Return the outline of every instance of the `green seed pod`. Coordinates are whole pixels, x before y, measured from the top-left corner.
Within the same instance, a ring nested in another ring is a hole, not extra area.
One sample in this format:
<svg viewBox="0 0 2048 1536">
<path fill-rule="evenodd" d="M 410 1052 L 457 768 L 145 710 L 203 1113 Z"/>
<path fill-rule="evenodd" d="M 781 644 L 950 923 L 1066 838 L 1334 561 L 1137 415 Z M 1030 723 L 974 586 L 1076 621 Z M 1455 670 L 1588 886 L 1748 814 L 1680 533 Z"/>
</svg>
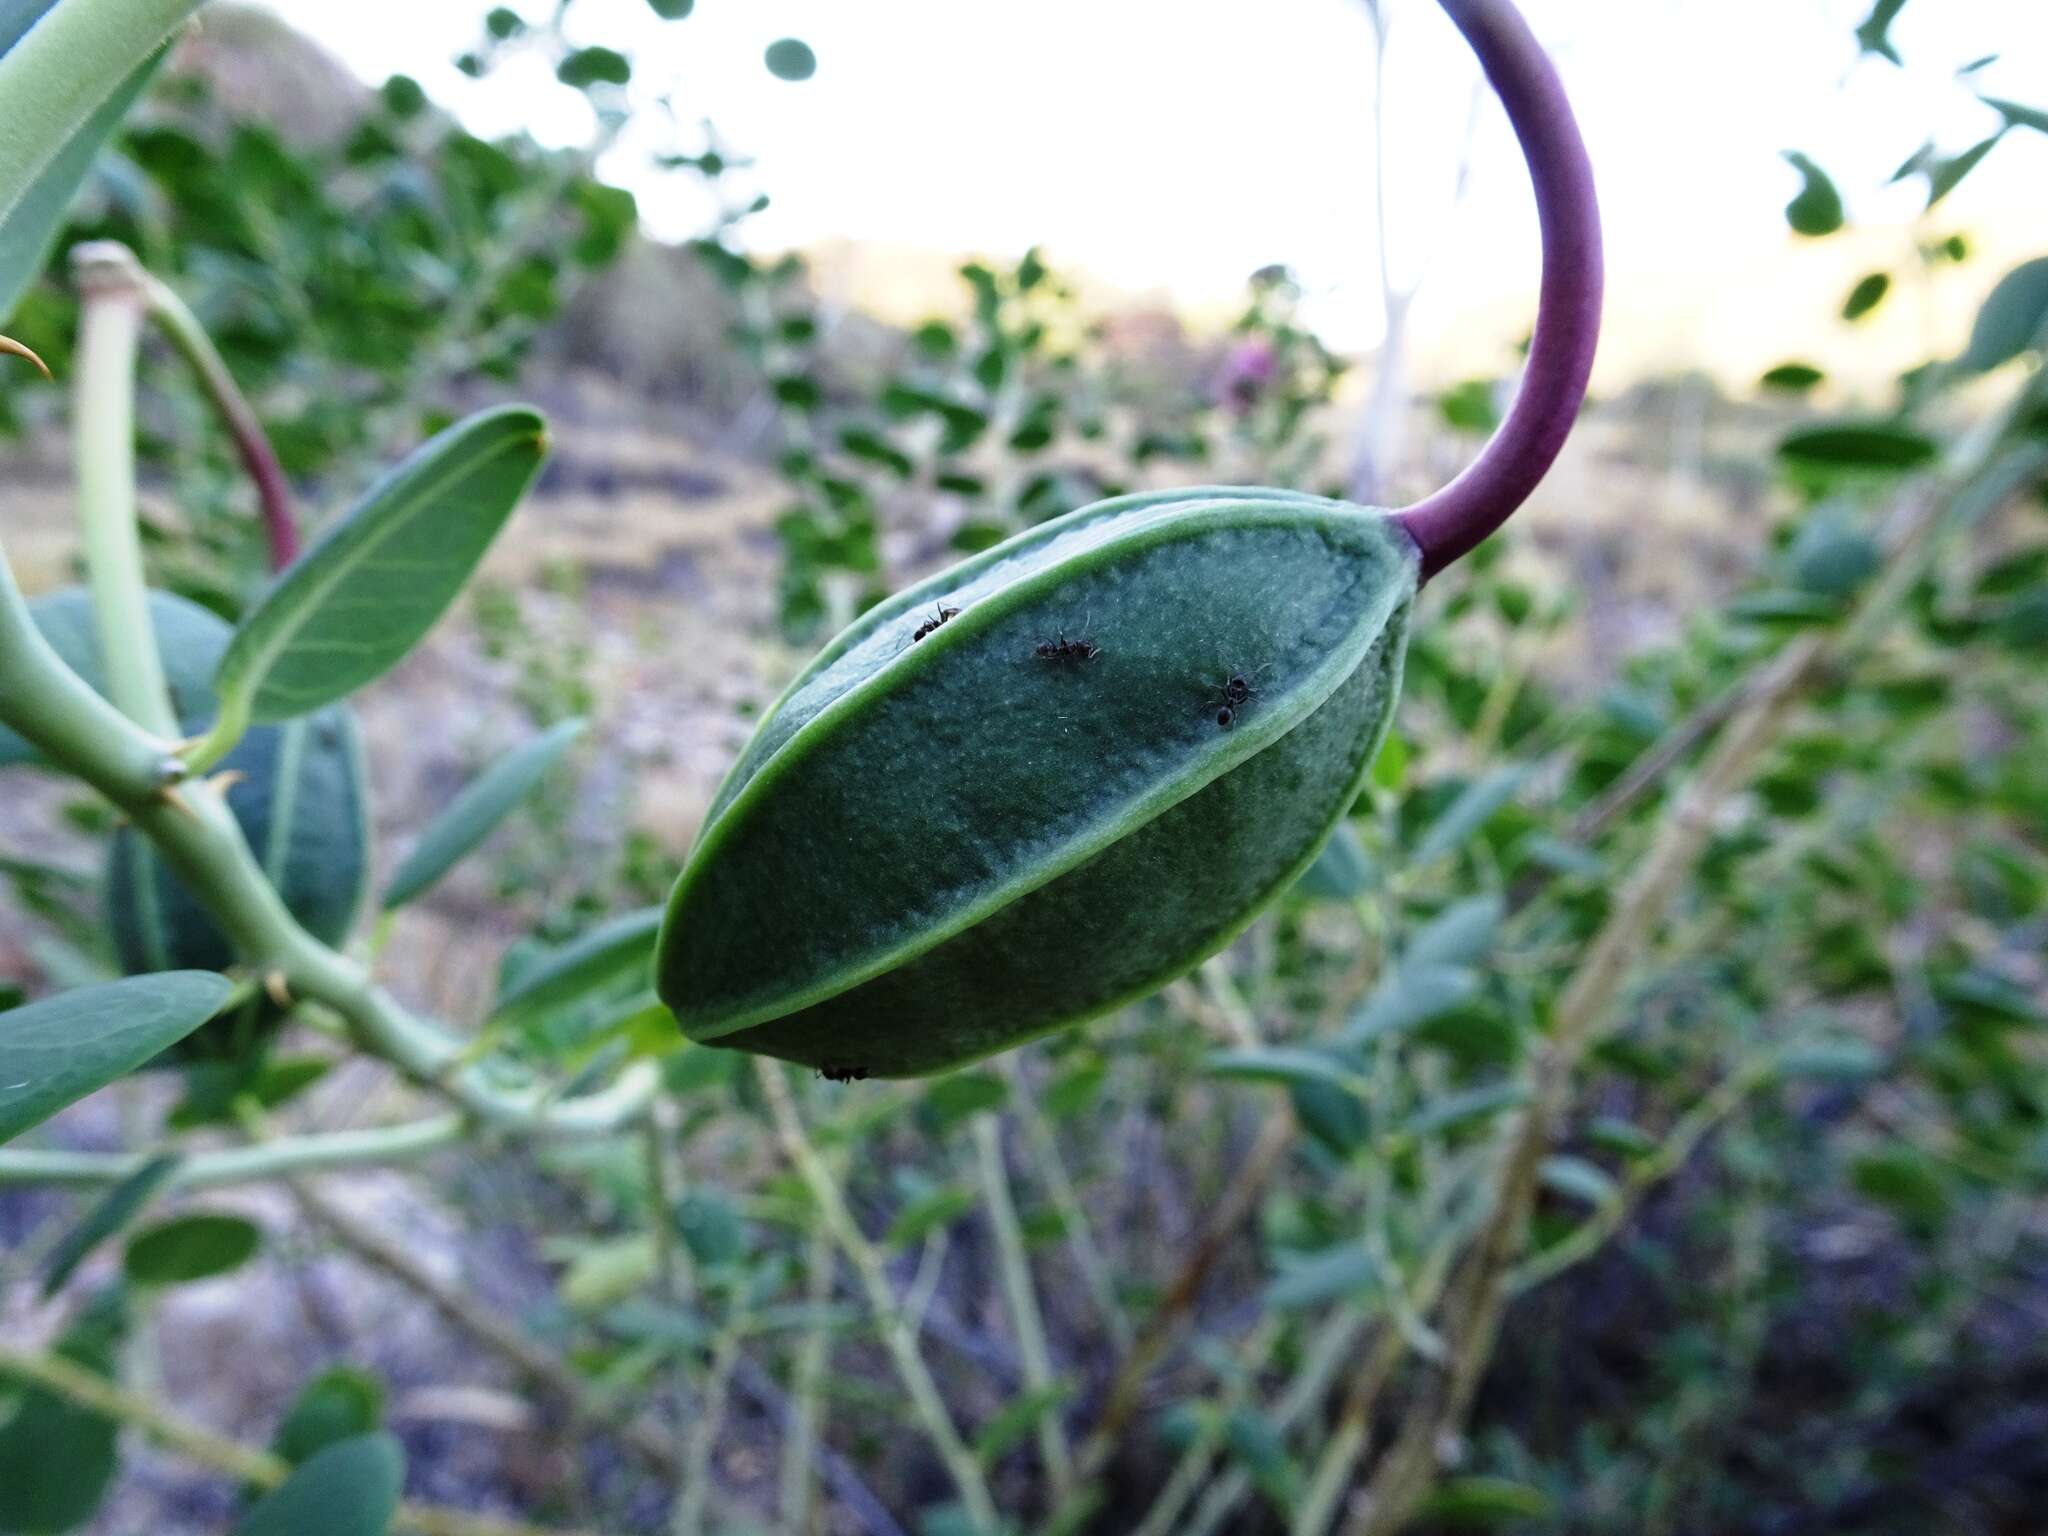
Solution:
<svg viewBox="0 0 2048 1536">
<path fill-rule="evenodd" d="M 1113 1009 L 1156 988 L 1223 946 L 1304 870 L 1356 796 L 1388 723 L 1397 693 L 1419 557 L 1411 539 L 1381 513 L 1290 491 L 1203 489 L 1118 498 L 1040 526 L 883 603 L 832 642 L 768 713 L 720 792 L 671 898 L 656 962 L 659 991 L 689 1036 L 841 1072 L 905 1077 L 941 1070 Z"/>
</svg>

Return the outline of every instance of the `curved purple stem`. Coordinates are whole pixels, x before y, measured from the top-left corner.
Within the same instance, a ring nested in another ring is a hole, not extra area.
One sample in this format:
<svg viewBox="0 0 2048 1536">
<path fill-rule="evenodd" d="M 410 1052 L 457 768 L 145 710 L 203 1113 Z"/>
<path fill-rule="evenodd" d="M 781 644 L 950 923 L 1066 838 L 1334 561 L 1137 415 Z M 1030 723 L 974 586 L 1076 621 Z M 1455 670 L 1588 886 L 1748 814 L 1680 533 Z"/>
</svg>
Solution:
<svg viewBox="0 0 2048 1536">
<path fill-rule="evenodd" d="M 1522 504 L 1547 472 L 1569 433 L 1583 400 L 1597 343 L 1603 284 L 1602 242 L 1591 166 L 1561 81 L 1511 0 L 1439 0 L 1470 44 L 1507 112 L 1529 165 L 1541 228 L 1542 276 L 1537 317 L 1521 387 L 1507 417 L 1476 461 L 1447 486 L 1393 516 L 1420 549 L 1424 581 L 1457 560 L 1490 535 Z"/>
</svg>

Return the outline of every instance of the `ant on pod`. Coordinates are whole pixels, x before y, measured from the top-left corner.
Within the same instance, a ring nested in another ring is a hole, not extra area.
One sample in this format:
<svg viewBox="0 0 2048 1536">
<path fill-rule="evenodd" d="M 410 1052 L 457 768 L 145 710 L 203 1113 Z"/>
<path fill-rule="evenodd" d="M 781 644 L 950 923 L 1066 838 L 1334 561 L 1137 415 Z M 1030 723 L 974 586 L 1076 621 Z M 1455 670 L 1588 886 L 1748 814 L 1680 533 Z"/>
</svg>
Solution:
<svg viewBox="0 0 2048 1536">
<path fill-rule="evenodd" d="M 916 643 L 935 631 L 961 612 L 960 608 L 941 604 L 936 607 L 934 616 L 924 621 L 912 634 L 912 643 Z"/>
<path fill-rule="evenodd" d="M 1227 729 L 1233 725 L 1239 711 L 1260 692 L 1256 679 L 1261 678 L 1273 665 L 1268 663 L 1249 676 L 1241 671 L 1231 670 L 1222 682 L 1208 684 L 1209 689 L 1219 701 L 1214 717 L 1217 727 Z"/>
<path fill-rule="evenodd" d="M 1042 640 L 1034 648 L 1033 654 L 1040 660 L 1062 662 L 1086 662 L 1094 660 L 1102 654 L 1100 647 L 1085 639 L 1068 640 L 1062 628 L 1054 640 Z"/>
</svg>

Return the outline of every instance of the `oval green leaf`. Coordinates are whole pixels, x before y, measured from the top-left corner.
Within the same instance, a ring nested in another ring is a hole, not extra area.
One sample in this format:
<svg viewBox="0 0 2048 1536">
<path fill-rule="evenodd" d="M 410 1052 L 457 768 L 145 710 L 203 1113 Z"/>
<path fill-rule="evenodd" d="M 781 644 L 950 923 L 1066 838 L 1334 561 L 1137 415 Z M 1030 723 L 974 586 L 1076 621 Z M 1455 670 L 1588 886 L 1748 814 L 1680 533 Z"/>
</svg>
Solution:
<svg viewBox="0 0 2048 1536">
<path fill-rule="evenodd" d="M 1419 1513 L 1424 1520 L 1454 1528 L 1472 1529 L 1520 1525 L 1548 1518 L 1554 1510 L 1549 1496 L 1537 1487 L 1494 1476 L 1469 1476 L 1450 1479 L 1428 1496 Z"/>
<path fill-rule="evenodd" d="M 815 54 L 808 44 L 796 38 L 784 38 L 770 44 L 765 52 L 765 63 L 770 73 L 780 80 L 799 82 L 809 79 L 815 74 L 817 62 Z"/>
<path fill-rule="evenodd" d="M 577 49 L 563 58 L 557 69 L 557 77 L 564 83 L 580 90 L 595 84 L 626 85 L 631 79 L 631 62 L 623 55 L 608 47 L 590 46 Z"/>
<path fill-rule="evenodd" d="M 1333 1052 L 1313 1047 L 1272 1046 L 1239 1048 L 1211 1052 L 1204 1067 L 1211 1076 L 1284 1085 L 1319 1083 L 1357 1094 L 1364 1094 L 1370 1087 L 1356 1063 Z"/>
<path fill-rule="evenodd" d="M 353 1366 L 339 1365 L 327 1369 L 306 1382 L 287 1409 L 272 1440 L 272 1450 L 293 1465 L 303 1464 L 334 1443 L 376 1431 L 382 1424 L 385 1388 L 377 1377 Z"/>
<path fill-rule="evenodd" d="M 64 1533 L 84 1524 L 96 1510 L 118 1470 L 117 1423 L 43 1387 L 30 1387 L 11 1415 L 0 1422 L 0 1531 L 30 1533 Z M 111 1379 L 128 1318 L 120 1289 L 112 1288 L 95 1297 L 66 1331 L 53 1351 L 58 1357 L 101 1378 Z"/>
<path fill-rule="evenodd" d="M 1875 310 L 1889 294 L 1892 284 L 1889 274 L 1882 272 L 1872 272 L 1859 280 L 1845 300 L 1841 312 L 1844 321 L 1856 322 Z"/>
<path fill-rule="evenodd" d="M 174 1285 L 212 1278 L 237 1268 L 255 1254 L 261 1244 L 261 1230 L 244 1218 L 220 1213 L 196 1213 L 176 1217 L 148 1228 L 129 1241 L 124 1254 L 124 1269 L 130 1280 L 142 1285 Z"/>
<path fill-rule="evenodd" d="M 2006 274 L 1994 287 L 1978 311 L 1969 343 L 1957 366 L 1977 374 L 2003 365 L 2029 350 L 2048 345 L 2048 256 L 2027 261 Z"/>
<path fill-rule="evenodd" d="M 1762 375 L 1759 381 L 1763 388 L 1781 392 L 1798 394 L 1808 392 L 1826 377 L 1821 369 L 1803 362 L 1787 362 L 1771 368 Z"/>
<path fill-rule="evenodd" d="M 511 752 L 466 787 L 422 835 L 395 874 L 383 895 L 382 904 L 387 912 L 419 897 L 480 843 L 532 791 L 585 727 L 581 719 L 562 721 L 540 737 Z"/>
<path fill-rule="evenodd" d="M 1930 438 L 1904 428 L 1883 423 L 1822 426 L 1793 432 L 1781 440 L 1776 451 L 1781 461 L 1796 468 L 1823 471 L 1852 471 L 1868 473 L 1899 473 L 1922 467 L 1936 459 L 1940 450 Z"/>
<path fill-rule="evenodd" d="M 259 1501 L 232 1527 L 231 1536 L 384 1536 L 397 1510 L 404 1477 L 405 1459 L 398 1441 L 387 1433 L 360 1435 L 329 1445 L 296 1469 L 287 1480 Z"/>
<path fill-rule="evenodd" d="M 500 997 L 492 1019 L 502 1027 L 525 1029 L 603 989 L 638 975 L 644 981 L 663 915 L 661 908 L 646 908 L 610 920 L 543 958 L 518 976 Z"/>
<path fill-rule="evenodd" d="M 1266 1289 L 1265 1303 L 1278 1310 L 1302 1308 L 1340 1299 L 1360 1300 L 1382 1291 L 1386 1285 L 1383 1268 L 1363 1242 L 1337 1244 L 1310 1256 L 1289 1262 Z"/>
<path fill-rule="evenodd" d="M 1840 195 L 1830 177 L 1806 154 L 1787 151 L 1784 157 L 1801 175 L 1802 187 L 1785 209 L 1788 225 L 1798 234 L 1811 238 L 1823 237 L 1839 230 L 1844 222 L 1844 208 Z"/>
<path fill-rule="evenodd" d="M 1420 868 L 1461 849 L 1518 793 L 1529 772 L 1523 765 L 1507 764 L 1468 784 L 1421 836 L 1411 854 L 1411 867 Z"/>
<path fill-rule="evenodd" d="M 1315 860 L 1294 885 L 1294 895 L 1301 900 L 1319 902 L 1353 902 L 1378 885 L 1379 872 L 1364 847 L 1355 827 L 1346 820 L 1340 823 Z"/>
<path fill-rule="evenodd" d="M 2048 111 L 2006 99 L 1990 97 L 1983 97 L 1984 104 L 2001 113 L 2010 127 L 2030 129 L 2048 135 Z"/>
<path fill-rule="evenodd" d="M 544 419 L 530 407 L 510 406 L 477 414 L 437 435 L 373 486 L 335 526 L 280 575 L 241 622 L 221 661 L 213 685 L 222 702 L 222 738 L 251 720 L 278 721 L 311 712 L 378 678 L 409 651 L 450 605 L 539 471 L 547 450 Z"/>
<path fill-rule="evenodd" d="M 166 40 L 201 0 L 133 0 L 112 8 L 84 4 L 54 5 L 45 0 L 15 0 L 0 16 L 0 100 L 8 103 L 8 132 L 0 137 L 0 234 L 11 230 L 14 220 L 43 193 L 42 217 L 49 216 L 48 202 L 56 201 L 58 218 L 69 198 L 52 194 L 51 173 L 61 165 L 81 179 L 93 156 L 76 154 L 82 138 L 97 146 L 111 131 L 120 114 L 105 118 L 105 106 L 122 95 L 163 51 Z"/>
<path fill-rule="evenodd" d="M 67 1105 L 134 1069 L 189 1033 L 215 1013 L 232 988 L 224 977 L 200 972 L 177 972 L 132 978 L 73 991 L 7 1011 L 0 1019 L 0 1144 L 29 1129 Z"/>
</svg>

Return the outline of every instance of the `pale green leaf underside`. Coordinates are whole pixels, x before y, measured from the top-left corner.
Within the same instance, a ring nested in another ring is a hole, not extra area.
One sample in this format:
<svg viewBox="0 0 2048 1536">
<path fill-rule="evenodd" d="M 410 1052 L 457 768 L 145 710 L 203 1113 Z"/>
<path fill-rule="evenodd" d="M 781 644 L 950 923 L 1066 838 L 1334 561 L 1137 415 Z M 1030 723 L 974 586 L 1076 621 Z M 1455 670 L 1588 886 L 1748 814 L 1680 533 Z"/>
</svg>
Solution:
<svg viewBox="0 0 2048 1536">
<path fill-rule="evenodd" d="M 186 1035 L 213 1015 L 230 991 L 230 984 L 218 975 L 201 972 L 174 972 L 137 977 L 70 992 L 0 1014 L 0 1143 L 20 1134 L 74 1101 L 130 1071 Z"/>
<path fill-rule="evenodd" d="M 242 621 L 214 679 L 225 713 L 263 721 L 291 718 L 333 702 L 382 675 L 411 649 L 453 601 L 537 472 L 545 455 L 545 424 L 537 411 L 514 405 L 475 415 L 436 436 L 371 488 L 334 528 L 286 570 Z"/>
<path fill-rule="evenodd" d="M 162 49 L 137 68 L 98 109 L 32 183 L 17 206 L 0 225 L 0 324 L 5 322 L 45 266 L 67 211 L 106 141 L 140 95 L 163 57 Z"/>
</svg>

